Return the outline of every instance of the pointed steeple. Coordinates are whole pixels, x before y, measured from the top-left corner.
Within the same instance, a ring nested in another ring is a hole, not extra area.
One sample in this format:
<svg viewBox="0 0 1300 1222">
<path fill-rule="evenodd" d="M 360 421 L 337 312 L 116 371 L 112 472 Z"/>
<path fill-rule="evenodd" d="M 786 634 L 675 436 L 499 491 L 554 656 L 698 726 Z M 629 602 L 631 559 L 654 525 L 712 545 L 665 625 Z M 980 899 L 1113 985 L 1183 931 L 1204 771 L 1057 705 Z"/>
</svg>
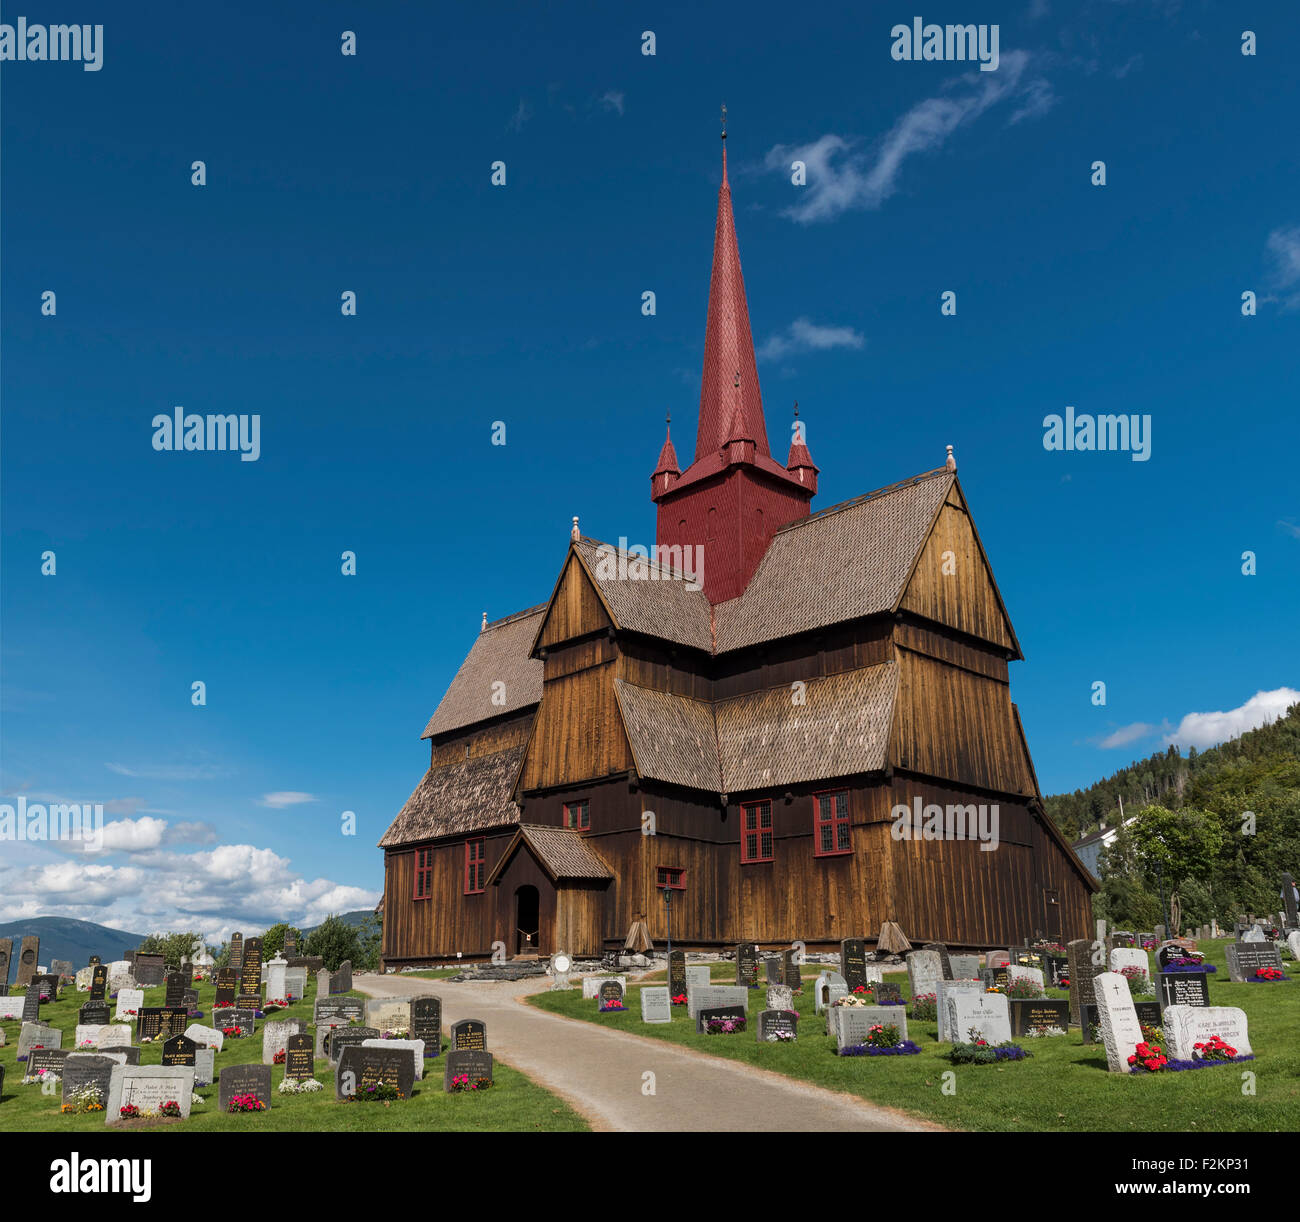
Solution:
<svg viewBox="0 0 1300 1222">
<path fill-rule="evenodd" d="M 755 442 L 757 453 L 770 457 L 734 221 L 730 189 L 727 174 L 725 116 L 724 110 L 722 177 L 718 199 L 695 460 L 725 446 L 733 429 L 733 418 L 738 408 L 741 414 L 743 435 Z M 739 386 L 734 383 L 738 370 Z"/>
<path fill-rule="evenodd" d="M 792 430 L 792 440 L 786 468 L 802 483 L 816 492 L 816 478 L 819 470 L 814 463 L 806 443 L 806 434 L 803 426 L 799 419 L 799 410 L 797 400 L 794 404 L 794 426 Z"/>
<path fill-rule="evenodd" d="M 661 450 L 657 464 L 652 476 L 652 498 L 667 489 L 681 474 L 671 436 L 671 414 L 666 418 L 666 440 Z"/>
</svg>

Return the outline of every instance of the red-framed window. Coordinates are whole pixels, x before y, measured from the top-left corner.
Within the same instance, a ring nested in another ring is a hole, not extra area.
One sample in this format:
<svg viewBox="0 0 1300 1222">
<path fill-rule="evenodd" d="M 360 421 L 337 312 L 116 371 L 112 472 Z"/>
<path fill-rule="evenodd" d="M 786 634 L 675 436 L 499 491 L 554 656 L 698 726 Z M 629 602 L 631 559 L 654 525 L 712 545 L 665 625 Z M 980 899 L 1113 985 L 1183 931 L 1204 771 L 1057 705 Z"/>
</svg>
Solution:
<svg viewBox="0 0 1300 1222">
<path fill-rule="evenodd" d="M 685 890 L 684 875 L 684 868 L 667 867 L 659 866 L 656 870 L 656 887 L 662 889 Z"/>
<path fill-rule="evenodd" d="M 415 866 L 413 888 L 413 899 L 418 900 L 430 898 L 432 888 L 433 848 L 425 848 L 415 850 Z"/>
<path fill-rule="evenodd" d="M 848 791 L 839 790 L 814 794 L 814 843 L 816 856 L 823 856 L 847 854 L 852 852 Z"/>
<path fill-rule="evenodd" d="M 468 895 L 481 893 L 485 890 L 484 881 L 486 876 L 485 845 L 483 838 L 477 838 L 466 841 L 464 893 Z"/>
<path fill-rule="evenodd" d="M 590 830 L 590 814 L 589 803 L 586 799 L 576 802 L 564 804 L 564 826 L 569 829 L 576 830 Z"/>
<path fill-rule="evenodd" d="M 741 862 L 746 863 L 772 861 L 774 857 L 774 848 L 772 804 L 769 800 L 742 805 Z"/>
</svg>

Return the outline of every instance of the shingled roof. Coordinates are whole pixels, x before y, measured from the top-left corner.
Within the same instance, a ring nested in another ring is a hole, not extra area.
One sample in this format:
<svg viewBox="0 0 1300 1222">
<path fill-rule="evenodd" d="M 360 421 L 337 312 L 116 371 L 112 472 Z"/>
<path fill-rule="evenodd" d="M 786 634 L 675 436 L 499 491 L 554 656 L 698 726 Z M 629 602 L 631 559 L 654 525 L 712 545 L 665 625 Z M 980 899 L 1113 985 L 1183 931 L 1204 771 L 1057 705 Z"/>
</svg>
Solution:
<svg viewBox="0 0 1300 1222">
<path fill-rule="evenodd" d="M 897 688 L 897 666 L 890 662 L 808 681 L 796 704 L 790 686 L 749 693 L 711 704 L 615 680 L 618 701 L 640 776 L 721 794 L 878 771 L 885 766 Z"/>
<path fill-rule="evenodd" d="M 503 871 L 517 849 L 525 844 L 553 881 L 603 881 L 613 879 L 614 873 L 577 831 L 538 824 L 521 824 L 515 836 L 510 842 L 487 877 L 485 884 L 491 886 Z"/>
<path fill-rule="evenodd" d="M 544 603 L 489 624 L 482 630 L 423 732 L 422 738 L 427 738 L 540 703 L 544 664 L 529 655 L 540 617 L 546 610 Z M 504 683 L 504 703 L 493 704 L 494 682 Z"/>
<path fill-rule="evenodd" d="M 469 758 L 449 765 L 429 769 L 379 842 L 379 847 L 390 847 L 474 832 L 519 822 L 519 809 L 511 797 L 525 748 L 518 746 L 492 754 Z"/>
</svg>

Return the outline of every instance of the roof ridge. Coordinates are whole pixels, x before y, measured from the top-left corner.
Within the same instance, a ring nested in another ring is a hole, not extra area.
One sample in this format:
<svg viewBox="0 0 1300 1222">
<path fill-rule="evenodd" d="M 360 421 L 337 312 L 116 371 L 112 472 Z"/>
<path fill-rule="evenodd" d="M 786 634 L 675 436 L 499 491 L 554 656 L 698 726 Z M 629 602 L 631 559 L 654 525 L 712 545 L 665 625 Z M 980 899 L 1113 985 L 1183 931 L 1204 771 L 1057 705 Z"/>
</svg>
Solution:
<svg viewBox="0 0 1300 1222">
<path fill-rule="evenodd" d="M 611 548 L 616 556 L 622 555 L 628 557 L 648 566 L 652 566 L 660 572 L 670 574 L 670 579 L 684 582 L 695 578 L 687 576 L 685 570 L 678 570 L 670 567 L 666 568 L 656 560 L 648 557 L 631 556 L 630 552 L 618 548 L 614 545 L 585 535 L 581 535 L 579 541 L 594 545 L 597 549 L 604 548 Z M 662 546 L 671 546 L 656 543 L 646 549 L 652 553 Z M 692 593 L 703 593 L 702 589 L 688 591 Z M 646 547 L 642 544 L 633 544 L 632 546 Z M 680 547 L 689 545 L 673 545 Z"/>
<path fill-rule="evenodd" d="M 489 621 L 483 631 L 488 631 L 545 611 L 549 603 L 543 603 L 514 613 L 493 621 Z"/>
<path fill-rule="evenodd" d="M 952 471 L 945 467 L 939 467 L 916 475 L 821 509 L 805 517 L 786 524 L 774 531 L 773 536 L 805 526 L 810 522 L 822 519 L 837 512 L 851 508 L 871 500 L 915 486 L 921 482 L 938 476 L 953 475 Z"/>
</svg>

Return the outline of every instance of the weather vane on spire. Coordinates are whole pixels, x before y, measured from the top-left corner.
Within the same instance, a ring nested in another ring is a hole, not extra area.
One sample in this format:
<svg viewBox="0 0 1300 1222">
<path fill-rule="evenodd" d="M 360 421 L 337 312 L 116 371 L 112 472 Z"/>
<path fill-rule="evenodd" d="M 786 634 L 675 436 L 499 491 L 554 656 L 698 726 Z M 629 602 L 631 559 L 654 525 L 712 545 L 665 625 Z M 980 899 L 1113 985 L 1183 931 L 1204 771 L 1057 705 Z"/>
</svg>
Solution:
<svg viewBox="0 0 1300 1222">
<path fill-rule="evenodd" d="M 721 107 L 721 137 L 725 142 L 726 136 L 726 123 L 727 109 L 724 102 Z"/>
</svg>

